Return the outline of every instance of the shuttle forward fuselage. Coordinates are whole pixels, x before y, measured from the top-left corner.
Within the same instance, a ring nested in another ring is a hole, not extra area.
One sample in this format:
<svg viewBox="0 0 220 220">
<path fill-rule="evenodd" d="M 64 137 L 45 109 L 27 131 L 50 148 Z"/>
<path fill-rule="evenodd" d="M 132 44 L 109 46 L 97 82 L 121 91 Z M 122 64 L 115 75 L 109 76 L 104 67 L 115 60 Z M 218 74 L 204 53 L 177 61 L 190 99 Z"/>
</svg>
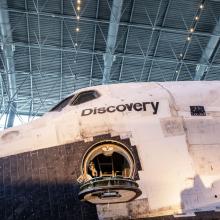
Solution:
<svg viewBox="0 0 220 220">
<path fill-rule="evenodd" d="M 8 129 L 0 133 L 0 166 L 1 208 L 0 213 L 1 219 L 6 219 L 12 216 L 25 217 L 57 219 L 61 218 L 84 219 L 130 218 L 134 219 L 170 215 L 193 215 L 197 212 L 210 211 L 219 211 L 220 207 L 220 82 L 171 82 L 167 83 L 136 83 L 109 85 L 86 88 L 74 93 L 42 117 L 28 124 Z"/>
</svg>

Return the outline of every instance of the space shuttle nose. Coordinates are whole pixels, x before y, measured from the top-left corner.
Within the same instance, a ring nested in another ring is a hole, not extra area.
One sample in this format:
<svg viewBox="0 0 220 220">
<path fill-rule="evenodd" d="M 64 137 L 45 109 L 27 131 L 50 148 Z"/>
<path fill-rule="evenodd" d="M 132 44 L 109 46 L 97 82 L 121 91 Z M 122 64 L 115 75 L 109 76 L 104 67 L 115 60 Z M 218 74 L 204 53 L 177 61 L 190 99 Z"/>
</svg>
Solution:
<svg viewBox="0 0 220 220">
<path fill-rule="evenodd" d="M 126 147 L 119 144 L 115 142 L 105 142 L 92 147 L 86 154 L 83 161 L 82 168 L 82 175 L 77 179 L 81 184 L 80 191 L 78 195 L 81 201 L 87 201 L 91 203 L 98 204 L 104 204 L 128 202 L 136 198 L 141 195 L 141 191 L 139 187 L 134 178 L 135 164 L 134 158 L 132 154 Z"/>
</svg>

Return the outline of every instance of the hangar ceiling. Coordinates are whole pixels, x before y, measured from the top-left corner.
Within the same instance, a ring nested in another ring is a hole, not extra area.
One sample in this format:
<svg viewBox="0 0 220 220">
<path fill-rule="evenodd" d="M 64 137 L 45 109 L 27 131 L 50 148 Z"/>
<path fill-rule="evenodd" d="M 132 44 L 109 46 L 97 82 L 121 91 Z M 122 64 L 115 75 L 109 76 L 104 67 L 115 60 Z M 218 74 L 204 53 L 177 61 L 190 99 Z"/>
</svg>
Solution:
<svg viewBox="0 0 220 220">
<path fill-rule="evenodd" d="M 21 115 L 36 116 L 41 115 L 63 98 L 77 89 L 89 86 L 103 84 L 127 82 L 198 80 L 220 80 L 220 53 L 219 49 L 220 23 L 220 1 L 216 0 L 71 0 L 0 0 L 0 28 L 1 32 L 0 69 L 0 116 L 7 114 L 5 127 L 12 127 L 14 118 Z"/>
</svg>

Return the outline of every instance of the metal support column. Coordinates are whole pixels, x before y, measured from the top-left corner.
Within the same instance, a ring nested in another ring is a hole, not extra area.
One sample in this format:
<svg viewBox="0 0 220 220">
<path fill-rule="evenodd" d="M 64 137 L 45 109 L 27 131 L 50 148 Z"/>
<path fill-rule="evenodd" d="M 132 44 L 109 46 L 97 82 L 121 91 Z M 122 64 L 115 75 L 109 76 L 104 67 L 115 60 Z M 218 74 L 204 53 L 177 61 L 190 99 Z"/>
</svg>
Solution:
<svg viewBox="0 0 220 220">
<path fill-rule="evenodd" d="M 209 67 L 210 62 L 211 63 L 214 56 L 219 46 L 220 40 L 220 19 L 219 19 L 212 33 L 213 35 L 211 36 L 209 41 L 201 56 L 199 64 L 197 65 L 196 72 L 194 78 L 194 80 L 200 80 L 204 78 Z"/>
<path fill-rule="evenodd" d="M 9 100 L 8 105 L 8 115 L 6 123 L 6 127 L 12 127 L 14 122 L 15 115 L 16 109 L 16 104 L 15 100 L 16 96 L 16 78 L 15 74 L 14 55 L 14 51 L 15 47 L 12 43 L 12 37 L 11 28 L 9 20 L 9 15 L 7 9 L 7 1 L 5 0 L 0 0 L 0 22 L 1 42 L 1 48 L 3 51 L 5 66 L 5 72 L 7 73 L 8 87 Z"/>
<path fill-rule="evenodd" d="M 110 79 L 111 68 L 115 59 L 114 53 L 116 44 L 117 37 L 119 26 L 120 21 L 121 13 L 123 2 L 123 0 L 114 0 L 112 4 L 112 7 L 110 21 L 108 32 L 107 42 L 106 47 L 106 51 L 104 55 L 103 54 L 104 64 L 104 70 L 103 75 L 102 84 L 107 84 Z"/>
</svg>

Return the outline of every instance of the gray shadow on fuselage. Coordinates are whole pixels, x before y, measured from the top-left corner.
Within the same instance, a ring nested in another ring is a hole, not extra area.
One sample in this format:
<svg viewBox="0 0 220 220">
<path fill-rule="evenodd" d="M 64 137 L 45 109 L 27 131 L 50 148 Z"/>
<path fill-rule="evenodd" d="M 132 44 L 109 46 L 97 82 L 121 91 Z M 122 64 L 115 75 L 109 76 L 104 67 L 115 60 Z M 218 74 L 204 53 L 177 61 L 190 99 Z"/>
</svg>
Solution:
<svg viewBox="0 0 220 220">
<path fill-rule="evenodd" d="M 213 183 L 211 188 L 206 188 L 199 175 L 196 175 L 193 180 L 193 184 L 192 188 L 190 188 L 186 189 L 181 192 L 181 201 L 183 212 L 187 214 L 188 213 L 195 213 L 197 216 L 191 219 L 195 219 L 205 219 L 220 219 L 220 213 L 216 212 L 214 212 L 215 208 L 215 207 L 210 208 L 211 203 L 212 204 L 218 206 L 220 205 L 219 198 L 219 194 L 218 194 L 214 191 L 214 187 L 215 187 L 220 184 L 220 180 L 216 181 Z M 208 201 L 211 196 L 212 202 Z M 204 210 L 210 210 L 208 211 L 202 211 Z"/>
</svg>

